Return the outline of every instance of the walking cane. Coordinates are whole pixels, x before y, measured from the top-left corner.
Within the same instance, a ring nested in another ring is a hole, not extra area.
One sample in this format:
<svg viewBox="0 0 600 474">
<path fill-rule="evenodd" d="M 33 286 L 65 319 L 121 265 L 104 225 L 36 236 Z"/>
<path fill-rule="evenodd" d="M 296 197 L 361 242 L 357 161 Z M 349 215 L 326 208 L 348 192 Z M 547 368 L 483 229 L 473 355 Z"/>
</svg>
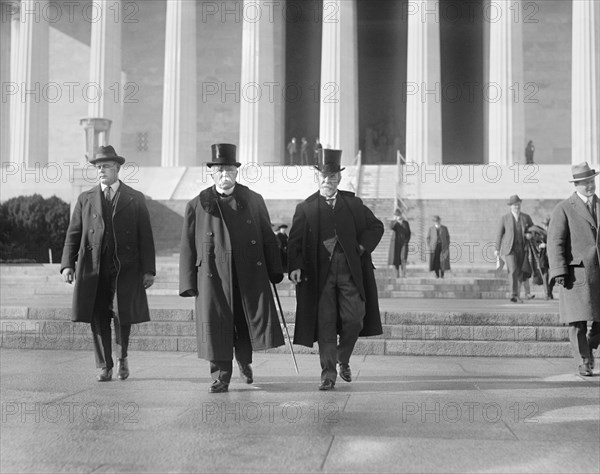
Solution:
<svg viewBox="0 0 600 474">
<path fill-rule="evenodd" d="M 281 315 L 281 319 L 282 325 L 285 331 L 290 349 L 296 373 L 299 374 L 298 366 L 296 360 L 292 344 L 286 323 L 285 318 L 280 301 L 276 286 L 273 282 L 272 285 L 278 306 L 279 310 L 279 314 Z"/>
</svg>

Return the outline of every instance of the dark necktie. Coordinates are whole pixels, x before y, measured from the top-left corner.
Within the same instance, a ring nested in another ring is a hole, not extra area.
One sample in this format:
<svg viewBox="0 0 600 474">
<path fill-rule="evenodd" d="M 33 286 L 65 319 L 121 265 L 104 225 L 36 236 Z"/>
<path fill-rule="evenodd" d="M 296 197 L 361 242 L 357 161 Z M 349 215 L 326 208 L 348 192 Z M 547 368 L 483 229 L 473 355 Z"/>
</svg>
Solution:
<svg viewBox="0 0 600 474">
<path fill-rule="evenodd" d="M 593 197 L 588 199 L 587 206 L 590 213 L 591 214 L 594 221 L 595 222 L 596 222 L 595 205 L 594 207 L 593 200 L 594 202 Z"/>
<path fill-rule="evenodd" d="M 111 186 L 107 186 L 104 192 L 105 198 L 109 204 L 112 200 Z"/>
<path fill-rule="evenodd" d="M 333 209 L 335 204 L 335 198 L 326 198 L 326 201 L 329 206 Z"/>
</svg>

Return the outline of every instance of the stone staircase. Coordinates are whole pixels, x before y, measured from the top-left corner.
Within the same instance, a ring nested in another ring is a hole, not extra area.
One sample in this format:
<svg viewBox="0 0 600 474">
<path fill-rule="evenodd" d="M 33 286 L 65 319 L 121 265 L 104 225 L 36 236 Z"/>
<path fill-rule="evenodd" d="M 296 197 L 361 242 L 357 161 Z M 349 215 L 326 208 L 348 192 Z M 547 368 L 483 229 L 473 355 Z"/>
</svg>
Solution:
<svg viewBox="0 0 600 474">
<path fill-rule="evenodd" d="M 504 281 L 485 269 L 458 269 L 444 281 L 431 278 L 425 268 L 412 268 L 410 277 L 396 280 L 392 269 L 384 268 L 377 271 L 384 329 L 383 336 L 359 339 L 355 354 L 400 355 L 444 355 L 532 357 L 569 357 L 570 353 L 566 329 L 559 324 L 557 304 L 506 306 Z M 58 272 L 58 265 L 46 264 L 25 265 L 0 265 L 0 285 L 2 300 L 0 311 L 0 345 L 7 348 L 91 350 L 90 326 L 70 322 L 72 286 L 63 283 Z M 177 256 L 158 257 L 158 276 L 154 287 L 149 290 L 152 322 L 132 327 L 131 350 L 151 350 L 193 352 L 196 347 L 193 299 L 177 297 Z M 281 283 L 278 290 L 283 303 L 286 321 L 292 336 L 294 328 L 294 308 L 293 287 L 288 283 Z M 295 350 L 300 353 L 315 353 L 317 348 L 310 349 L 295 345 Z M 460 309 L 450 304 L 458 298 L 468 298 Z M 500 293 L 504 294 L 502 301 L 490 299 Z M 273 352 L 288 352 L 288 347 L 280 347 Z"/>
</svg>

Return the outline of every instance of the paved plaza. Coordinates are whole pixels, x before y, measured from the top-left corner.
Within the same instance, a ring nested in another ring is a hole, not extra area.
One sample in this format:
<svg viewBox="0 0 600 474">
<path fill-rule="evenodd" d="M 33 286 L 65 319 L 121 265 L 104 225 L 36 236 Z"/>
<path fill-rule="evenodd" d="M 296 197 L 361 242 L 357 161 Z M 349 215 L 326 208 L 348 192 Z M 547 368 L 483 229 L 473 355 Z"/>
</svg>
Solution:
<svg viewBox="0 0 600 474">
<path fill-rule="evenodd" d="M 0 364 L 2 415 L 0 472 L 96 472 L 534 472 L 597 473 L 600 467 L 600 376 L 598 368 L 590 379 L 576 376 L 573 358 L 511 358 L 356 356 L 351 361 L 355 381 L 347 384 L 339 379 L 333 392 L 318 392 L 319 371 L 317 355 L 298 354 L 299 375 L 295 374 L 289 354 L 257 353 L 254 360 L 255 383 L 247 386 L 234 376 L 228 394 L 209 394 L 208 364 L 192 353 L 136 352 L 130 354 L 131 377 L 127 381 L 96 382 L 93 353 L 86 351 L 0 349 Z"/>
</svg>

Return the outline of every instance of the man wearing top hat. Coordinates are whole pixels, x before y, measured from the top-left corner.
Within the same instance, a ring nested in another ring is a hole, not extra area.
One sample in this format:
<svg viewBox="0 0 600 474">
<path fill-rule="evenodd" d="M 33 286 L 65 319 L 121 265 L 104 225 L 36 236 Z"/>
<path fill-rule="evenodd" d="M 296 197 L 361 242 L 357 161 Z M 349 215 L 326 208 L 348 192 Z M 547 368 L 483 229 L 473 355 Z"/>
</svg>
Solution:
<svg viewBox="0 0 600 474">
<path fill-rule="evenodd" d="M 371 255 L 383 235 L 384 226 L 353 192 L 338 190 L 341 177 L 341 150 L 324 149 L 317 163 L 319 190 L 297 205 L 293 219 L 288 244 L 288 261 L 289 277 L 296 285 L 297 304 L 294 343 L 312 347 L 314 342 L 318 341 L 321 369 L 320 391 L 334 389 L 337 375 L 336 364 L 339 364 L 339 376 L 348 383 L 352 378 L 349 361 L 358 337 L 382 334 L 376 286 Z"/>
<path fill-rule="evenodd" d="M 574 356 L 583 360 L 578 368 L 580 376 L 593 376 L 594 362 L 593 350 L 598 348 L 600 341 L 600 251 L 599 228 L 600 206 L 599 198 L 595 194 L 595 177 L 600 173 L 589 167 L 588 162 L 572 166 L 572 178 L 570 182 L 574 183 L 575 191 L 571 196 L 557 205 L 553 210 L 549 225 L 547 246 L 551 279 L 560 286 L 559 301 L 560 321 L 565 324 L 569 324 L 569 336 Z M 588 334 L 587 321 L 593 322 Z"/>
<path fill-rule="evenodd" d="M 146 289 L 153 285 L 155 274 L 155 250 L 152 229 L 144 195 L 128 186 L 117 178 L 125 159 L 117 154 L 112 146 L 100 146 L 88 162 L 97 168 L 100 184 L 79 195 L 67 232 L 62 256 L 61 273 L 66 283 L 75 283 L 73 298 L 73 321 L 90 323 L 93 336 L 93 345 L 97 366 L 100 370 L 96 380 L 103 382 L 112 380 L 114 362 L 112 356 L 111 319 L 114 319 L 117 347 L 117 377 L 124 381 L 129 375 L 128 348 L 131 325 L 150 321 Z"/>
<path fill-rule="evenodd" d="M 508 280 L 511 291 L 511 296 L 510 301 L 517 303 L 523 302 L 519 295 L 523 264 L 525 259 L 526 233 L 527 229 L 533 225 L 531 217 L 527 214 L 521 212 L 521 200 L 518 195 L 512 195 L 509 199 L 507 203 L 510 207 L 510 212 L 502 216 L 497 233 L 495 255 L 500 256 L 506 263 L 508 274 Z"/>
<path fill-rule="evenodd" d="M 208 391 L 212 393 L 227 392 L 232 375 L 232 363 L 234 352 L 242 380 L 249 384 L 253 383 L 252 350 L 263 350 L 283 345 L 284 341 L 269 282 L 278 283 L 284 278 L 277 241 L 272 229 L 268 211 L 261 195 L 236 182 L 239 164 L 236 160 L 236 146 L 231 144 L 216 144 L 212 147 L 212 161 L 207 163 L 214 185 L 205 189 L 186 205 L 181 242 L 179 294 L 184 297 L 195 297 L 198 357 L 209 361 L 213 382 Z"/>
<path fill-rule="evenodd" d="M 430 255 L 429 270 L 435 272 L 436 278 L 444 278 L 445 271 L 450 271 L 450 259 L 449 255 L 450 237 L 447 227 L 441 224 L 441 217 L 436 215 L 433 218 L 434 225 L 429 228 L 428 234 L 426 239 Z"/>
</svg>

